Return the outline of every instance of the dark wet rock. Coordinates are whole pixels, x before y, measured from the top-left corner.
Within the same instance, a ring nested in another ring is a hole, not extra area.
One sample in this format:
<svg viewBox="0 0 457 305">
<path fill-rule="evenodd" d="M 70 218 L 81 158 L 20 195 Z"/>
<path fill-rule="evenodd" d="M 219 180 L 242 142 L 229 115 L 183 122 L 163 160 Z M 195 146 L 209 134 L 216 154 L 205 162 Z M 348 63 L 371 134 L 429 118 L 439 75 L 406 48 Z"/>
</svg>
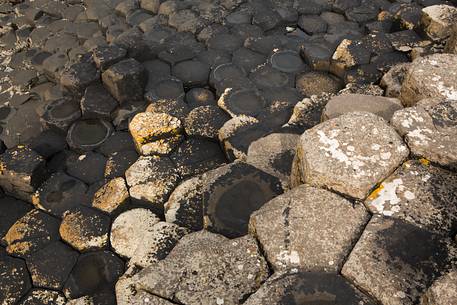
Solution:
<svg viewBox="0 0 457 305">
<path fill-rule="evenodd" d="M 292 187 L 304 182 L 316 186 L 322 186 L 358 199 L 364 199 L 375 185 L 384 179 L 409 155 L 409 151 L 398 134 L 382 118 L 368 112 L 353 112 L 325 122 L 307 131 L 302 135 L 298 146 L 291 177 Z"/>
<path fill-rule="evenodd" d="M 22 305 L 62 305 L 66 304 L 65 299 L 62 293 L 55 291 L 51 290 L 41 289 L 33 288 L 35 289 L 30 290 L 27 294 L 22 300 L 19 304 Z"/>
<path fill-rule="evenodd" d="M 144 69 L 141 64 L 134 59 L 126 59 L 113 65 L 102 74 L 102 79 L 105 86 L 112 96 L 120 103 L 124 103 L 129 101 L 142 100 L 143 98 L 143 92 L 146 80 L 145 78 Z"/>
<path fill-rule="evenodd" d="M 135 255 L 137 247 L 144 242 L 144 237 L 148 234 L 153 231 L 153 226 L 159 222 L 160 220 L 155 214 L 148 210 L 141 208 L 137 208 L 124 212 L 117 217 L 112 224 L 110 238 L 111 245 L 116 252 L 118 254 L 123 257 L 130 258 Z"/>
<path fill-rule="evenodd" d="M 371 305 L 376 304 L 342 277 L 338 275 L 330 273 L 308 272 L 299 272 L 288 272 L 275 274 L 264 283 L 257 292 L 250 296 L 244 304 L 249 305 L 255 305 L 270 304 L 274 305 L 291 304 L 299 304 L 308 305 L 321 303 L 336 302 L 333 304 L 364 304 Z"/>
<path fill-rule="evenodd" d="M 194 136 L 213 139 L 217 139 L 219 130 L 230 117 L 222 110 L 218 107 L 214 105 L 208 105 L 206 106 L 200 106 L 193 109 L 185 119 L 185 129 L 186 133 L 190 136 Z"/>
<path fill-rule="evenodd" d="M 457 270 L 454 268 L 437 279 L 421 298 L 421 305 L 430 305 L 434 304 L 441 305 L 450 305 L 457 300 Z"/>
<path fill-rule="evenodd" d="M 168 114 L 164 113 L 141 112 L 132 119 L 129 124 L 129 130 L 131 134 L 137 150 L 142 155 L 167 155 L 182 141 L 183 137 L 182 132 L 183 130 L 181 121 L 177 118 Z"/>
<path fill-rule="evenodd" d="M 25 201 L 31 201 L 31 195 L 40 184 L 46 179 L 45 160 L 38 154 L 27 146 L 20 145 L 14 148 L 9 149 L 0 156 L 0 185 L 5 192 Z"/>
<path fill-rule="evenodd" d="M 181 97 L 176 99 L 161 99 L 153 102 L 149 104 L 145 111 L 155 113 L 165 113 L 177 118 L 182 121 L 186 118 L 190 110 L 189 106 L 185 103 Z"/>
<path fill-rule="evenodd" d="M 166 299 L 188 304 L 223 304 L 237 304 L 242 301 L 244 296 L 256 290 L 268 275 L 266 263 L 260 254 L 258 247 L 254 239 L 248 236 L 242 237 L 234 240 L 230 240 L 222 236 L 203 231 L 190 234 L 182 238 L 165 259 L 146 268 L 132 278 L 136 290 L 144 290 Z"/>
<path fill-rule="evenodd" d="M 58 220 L 38 210 L 34 209 L 29 212 L 15 222 L 10 228 L 4 237 L 4 240 L 7 245 L 6 250 L 9 254 L 20 257 L 26 257 L 38 250 L 43 248 L 51 242 L 59 239 L 59 224 Z"/>
<path fill-rule="evenodd" d="M 45 247 L 34 253 L 26 259 L 28 270 L 29 268 L 32 280 L 34 286 L 37 287 L 53 289 L 60 289 L 62 288 L 76 261 L 78 259 L 79 253 L 71 249 L 70 247 L 59 241 L 56 241 L 49 244 Z"/>
<path fill-rule="evenodd" d="M 243 46 L 243 39 L 240 37 L 236 35 L 230 34 L 226 34 L 222 33 L 222 34 L 213 35 L 212 37 L 208 39 L 207 44 L 210 49 L 225 51 L 226 52 L 231 53 Z"/>
<path fill-rule="evenodd" d="M 414 155 L 422 157 L 446 167 L 456 168 L 457 164 L 456 155 L 457 147 L 455 144 L 454 138 L 457 131 L 456 125 L 457 115 L 457 101 L 443 101 L 440 98 L 436 99 L 425 99 L 421 101 L 414 107 L 409 107 L 396 112 L 392 119 L 392 123 L 401 136 L 404 136 L 407 143 L 411 151 Z"/>
<path fill-rule="evenodd" d="M 207 89 L 203 88 L 193 88 L 187 92 L 185 96 L 186 103 L 191 107 L 194 108 L 201 106 L 211 105 L 215 105 L 216 101 L 213 92 Z"/>
<path fill-rule="evenodd" d="M 0 249 L 0 302 L 3 304 L 14 304 L 18 302 L 27 292 L 31 287 L 30 276 L 27 270 L 26 264 L 23 260 L 7 256 L 2 247 Z"/>
<path fill-rule="evenodd" d="M 170 157 L 170 158 L 177 168 L 180 177 L 185 178 L 192 176 L 201 174 L 222 165 L 226 163 L 226 159 L 218 143 L 217 143 L 203 139 L 191 138 L 190 139 L 182 143 L 174 153 Z"/>
<path fill-rule="evenodd" d="M 392 67 L 382 78 L 380 84 L 386 91 L 386 96 L 398 98 L 400 96 L 401 90 L 402 85 L 407 72 L 411 64 L 409 63 L 405 63 L 401 64 L 398 64 Z"/>
<path fill-rule="evenodd" d="M 80 103 L 82 113 L 82 117 L 86 119 L 95 119 L 99 118 L 106 119 L 110 119 L 111 114 L 118 105 L 117 101 L 115 100 L 101 84 L 96 84 L 86 88 L 86 89 Z"/>
<path fill-rule="evenodd" d="M 216 85 L 227 79 L 241 78 L 245 76 L 245 72 L 240 68 L 232 63 L 226 63 L 224 64 L 218 65 L 217 67 L 213 68 L 211 72 L 209 81 L 212 87 L 216 87 Z"/>
<path fill-rule="evenodd" d="M 111 304 L 115 301 L 111 295 L 102 292 L 114 290 L 114 285 L 117 280 L 124 271 L 124 264 L 122 260 L 111 252 L 107 251 L 98 251 L 96 252 L 91 252 L 80 255 L 76 264 L 70 274 L 64 286 L 63 291 L 67 298 L 76 298 L 88 295 L 92 295 L 94 299 L 100 298 L 96 304 Z"/>
<path fill-rule="evenodd" d="M 84 152 L 93 150 L 101 146 L 111 134 L 112 130 L 112 127 L 110 123 L 104 120 L 100 119 L 87 119 L 85 120 L 79 120 L 73 123 L 69 129 L 66 137 L 68 145 L 74 150 L 80 152 Z"/>
<path fill-rule="evenodd" d="M 110 214 L 117 210 L 119 208 L 128 203 L 129 199 L 129 194 L 126 183 L 124 178 L 118 177 L 109 181 L 97 190 L 93 198 L 92 203 L 93 207 Z"/>
<path fill-rule="evenodd" d="M 97 210 L 81 206 L 65 212 L 59 229 L 60 235 L 64 241 L 74 248 L 81 252 L 99 250 L 105 248 L 108 244 L 108 236 L 110 228 L 110 218 Z"/>
<path fill-rule="evenodd" d="M 319 95 L 323 93 L 337 93 L 342 87 L 341 80 L 330 74 L 321 72 L 309 72 L 304 74 L 297 76 L 296 83 L 296 87 L 302 94 L 306 96 Z"/>
<path fill-rule="evenodd" d="M 7 232 L 12 225 L 19 219 L 29 212 L 33 208 L 25 202 L 7 196 L 3 196 L 0 199 L 0 236 L 3 237 Z M 0 240 L 0 244 L 4 242 Z"/>
<path fill-rule="evenodd" d="M 189 61 L 184 61 L 176 64 L 172 69 L 172 74 L 183 82 L 184 86 L 188 87 L 203 86 L 207 84 L 210 70 L 210 68 L 207 64 L 194 60 Z"/>
<path fill-rule="evenodd" d="M 381 183 L 379 187 L 369 196 L 365 203 L 368 209 L 374 214 L 380 214 L 386 216 L 398 218 L 422 228 L 438 233 L 446 235 L 452 235 L 457 229 L 457 221 L 456 214 L 457 210 L 455 192 L 453 182 L 457 177 L 454 173 L 430 165 L 428 161 L 424 159 L 420 161 L 409 161 L 405 163 L 389 177 Z"/>
<path fill-rule="evenodd" d="M 334 118 L 346 113 L 360 111 L 371 112 L 383 118 L 387 121 L 390 121 L 395 111 L 403 109 L 401 102 L 395 98 L 389 98 L 380 96 L 376 96 L 356 94 L 344 94 L 331 98 L 325 107 L 322 116 L 322 120 L 326 120 Z"/>
<path fill-rule="evenodd" d="M 149 90 L 145 94 L 145 99 L 150 102 L 155 102 L 162 99 L 178 99 L 184 97 L 185 93 L 183 84 L 181 80 L 171 77 L 167 77 L 169 78 L 164 78 L 159 80 L 151 85 L 148 85 Z"/>
<path fill-rule="evenodd" d="M 249 227 L 251 234 L 257 237 L 266 255 L 266 259 L 270 262 L 275 270 L 289 270 L 295 267 L 308 272 L 337 272 L 341 269 L 345 259 L 362 232 L 370 216 L 361 204 L 354 205 L 349 201 L 331 192 L 313 187 L 302 185 L 268 202 L 251 216 Z"/>
<path fill-rule="evenodd" d="M 269 60 L 273 68 L 286 73 L 296 73 L 301 72 L 308 69 L 308 68 L 303 61 L 298 53 L 294 51 L 290 50 L 286 50 L 282 51 L 279 51 L 272 54 Z"/>
<path fill-rule="evenodd" d="M 70 125 L 74 122 L 81 117 L 81 111 L 78 102 L 72 99 L 68 98 L 62 98 L 53 101 L 47 104 L 44 109 L 44 113 L 41 118 L 42 123 L 44 128 L 51 129 L 62 132 L 66 132 Z"/>
<path fill-rule="evenodd" d="M 103 179 L 105 167 L 107 159 L 102 154 L 94 152 L 88 152 L 81 155 L 76 154 L 72 154 L 66 161 L 66 170 L 68 174 L 88 184 L 91 184 L 98 181 Z"/>
<path fill-rule="evenodd" d="M 62 217 L 65 211 L 69 210 L 82 204 L 87 204 L 88 199 L 86 194 L 87 190 L 87 186 L 81 181 L 75 178 L 69 176 L 62 172 L 58 172 L 54 174 L 39 187 L 34 196 L 33 203 L 36 207 L 45 211 L 57 217 Z"/>
<path fill-rule="evenodd" d="M 56 53 L 52 55 L 43 60 L 42 65 L 44 71 L 46 75 L 47 76 L 51 79 L 55 81 L 59 81 L 60 79 L 60 74 L 68 60 L 66 53 Z"/>
<path fill-rule="evenodd" d="M 130 134 L 128 132 L 116 131 L 109 136 L 106 140 L 97 150 L 108 157 L 112 154 L 116 152 L 125 151 L 130 151 L 135 149 L 133 141 Z"/>
<path fill-rule="evenodd" d="M 256 117 L 267 105 L 267 102 L 260 93 L 256 90 L 236 90 L 226 89 L 224 93 L 221 96 L 218 101 L 218 106 L 224 110 L 233 117 L 240 115 L 244 115 Z"/>
<path fill-rule="evenodd" d="M 380 302 L 384 304 L 415 304 L 425 289 L 429 287 L 433 281 L 449 268 L 451 263 L 456 259 L 455 249 L 451 240 L 398 219 L 373 216 L 342 269 L 342 275 Z"/>
<path fill-rule="evenodd" d="M 106 163 L 105 170 L 104 174 L 105 178 L 113 178 L 123 176 L 125 172 L 138 158 L 138 153 L 133 150 L 125 150 L 127 151 L 122 151 L 111 154 L 108 158 Z"/>
<path fill-rule="evenodd" d="M 413 106 L 420 100 L 426 98 L 457 99 L 457 91 L 456 87 L 457 81 L 457 73 L 451 67 L 455 66 L 457 62 L 457 56 L 449 54 L 435 54 L 433 55 L 417 59 L 411 65 L 402 84 L 401 94 L 400 98 L 405 106 Z"/>
<path fill-rule="evenodd" d="M 299 135 L 283 133 L 275 133 L 259 139 L 251 143 L 248 150 L 246 162 L 269 174 L 279 178 L 286 188 L 289 184 L 290 174 L 292 166 L 292 162 L 294 157 Z"/>
<path fill-rule="evenodd" d="M 59 152 L 65 149 L 67 145 L 65 137 L 58 133 L 51 130 L 45 130 L 38 136 L 32 139 L 29 145 L 31 149 L 47 159 Z"/>
<path fill-rule="evenodd" d="M 60 78 L 60 82 L 63 87 L 68 90 L 77 94 L 82 94 L 82 92 L 85 88 L 99 80 L 100 74 L 95 65 L 92 63 L 81 62 L 83 63 L 77 63 L 72 65 L 68 68 L 63 71 Z"/>
</svg>

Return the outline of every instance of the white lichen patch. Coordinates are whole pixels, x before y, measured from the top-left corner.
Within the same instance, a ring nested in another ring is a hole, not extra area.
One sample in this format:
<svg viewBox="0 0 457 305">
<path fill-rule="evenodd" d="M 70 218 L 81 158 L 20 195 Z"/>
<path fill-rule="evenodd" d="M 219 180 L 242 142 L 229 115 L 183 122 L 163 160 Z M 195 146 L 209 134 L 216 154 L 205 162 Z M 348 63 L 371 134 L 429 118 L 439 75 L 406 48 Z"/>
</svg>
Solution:
<svg viewBox="0 0 457 305">
<path fill-rule="evenodd" d="M 276 257 L 276 258 L 279 262 L 285 266 L 295 265 L 299 265 L 300 263 L 300 257 L 298 252 L 294 250 L 281 250 L 277 256 Z"/>
<path fill-rule="evenodd" d="M 369 207 L 372 212 L 384 215 L 385 216 L 391 216 L 395 213 L 400 211 L 400 207 L 399 204 L 402 200 L 398 197 L 397 192 L 404 190 L 403 182 L 401 178 L 397 178 L 392 181 L 384 183 L 380 187 L 374 197 L 371 201 L 367 202 Z"/>
</svg>

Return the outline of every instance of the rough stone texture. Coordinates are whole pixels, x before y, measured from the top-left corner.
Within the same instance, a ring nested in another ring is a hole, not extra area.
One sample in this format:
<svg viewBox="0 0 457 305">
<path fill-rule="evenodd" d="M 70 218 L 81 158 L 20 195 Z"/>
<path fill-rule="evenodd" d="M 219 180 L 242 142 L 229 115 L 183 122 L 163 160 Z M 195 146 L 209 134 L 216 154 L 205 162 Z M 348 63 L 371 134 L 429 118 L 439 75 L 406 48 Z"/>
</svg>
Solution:
<svg viewBox="0 0 457 305">
<path fill-rule="evenodd" d="M 340 276 L 335 274 L 327 273 L 305 272 L 293 272 L 276 273 L 265 282 L 260 289 L 250 296 L 244 304 L 247 305 L 256 305 L 273 304 L 277 305 L 294 304 L 302 304 L 306 305 L 319 304 L 349 304 L 354 305 L 358 304 L 371 305 L 375 305 L 370 299 Z"/>
<path fill-rule="evenodd" d="M 307 131 L 301 136 L 294 162 L 292 173 L 292 185 L 295 186 L 303 182 L 316 186 L 325 187 L 358 199 L 364 199 L 375 185 L 390 175 L 401 162 L 409 155 L 409 151 L 398 134 L 382 118 L 368 112 L 354 112 L 354 113 L 342 115 L 337 118 L 327 121 Z"/>
<path fill-rule="evenodd" d="M 398 98 L 400 95 L 403 82 L 407 72 L 411 64 L 412 63 L 404 63 L 393 66 L 382 78 L 380 84 L 386 91 L 386 96 L 391 97 Z"/>
<path fill-rule="evenodd" d="M 423 157 L 431 161 L 450 168 L 457 168 L 457 146 L 455 142 L 455 137 L 457 133 L 457 101 L 442 101 L 439 99 L 427 99 L 422 101 L 414 107 L 406 108 L 395 113 L 392 119 L 392 123 L 402 137 L 403 135 L 412 153 L 417 156 Z"/>
<path fill-rule="evenodd" d="M 380 303 L 387 305 L 403 305 L 416 304 L 423 291 L 456 261 L 456 249 L 451 240 L 397 219 L 373 216 L 342 269 L 342 275 L 351 281 L 358 287 L 372 296 Z"/>
<path fill-rule="evenodd" d="M 32 289 L 24 298 L 19 304 L 22 305 L 60 305 L 69 304 L 65 302 L 65 297 L 61 293 L 52 290 L 38 289 Z"/>
<path fill-rule="evenodd" d="M 433 54 L 433 55 L 417 58 L 411 65 L 405 78 L 402 86 L 400 98 L 405 106 L 413 106 L 419 101 L 426 98 L 439 98 L 457 100 L 457 72 L 454 68 L 457 64 L 457 55 L 447 54 Z"/>
<path fill-rule="evenodd" d="M 109 181 L 100 188 L 95 194 L 92 202 L 92 206 L 107 213 L 112 213 L 127 202 L 129 198 L 129 193 L 126 184 L 125 179 L 121 177 L 117 177 Z"/>
<path fill-rule="evenodd" d="M 369 219 L 369 214 L 361 204 L 354 205 L 349 201 L 331 192 L 303 185 L 273 199 L 257 211 L 252 214 L 249 225 L 250 232 L 257 237 L 266 255 L 267 259 L 276 271 L 281 270 L 288 270 L 295 268 L 308 272 L 339 272 L 345 259 L 358 239 Z"/>
<path fill-rule="evenodd" d="M 383 181 L 377 189 L 366 199 L 365 204 L 372 213 L 398 218 L 428 230 L 446 235 L 450 235 L 457 230 L 457 186 L 453 182 L 457 180 L 457 175 L 452 172 L 430 165 L 428 160 L 423 159 L 419 161 L 408 161 L 401 166 L 396 172 Z"/>
<path fill-rule="evenodd" d="M 159 222 L 159 219 L 150 211 L 146 209 L 133 209 L 119 215 L 113 222 L 111 229 L 110 239 L 111 245 L 118 254 L 124 257 L 131 258 L 134 254 L 139 244 L 143 242 L 144 235 L 148 233 L 155 224 Z"/>
<path fill-rule="evenodd" d="M 454 304 L 457 300 L 457 270 L 453 269 L 445 274 L 435 281 L 432 285 L 421 298 L 421 305 L 433 305 L 431 304 L 440 305 L 450 305 Z"/>
<path fill-rule="evenodd" d="M 278 133 L 276 134 L 271 134 L 253 142 L 250 144 L 248 152 L 246 162 L 269 174 L 279 178 L 285 188 L 289 185 L 290 175 L 292 163 L 295 153 L 296 146 L 300 135 L 283 133 Z"/>
<path fill-rule="evenodd" d="M 6 235 L 9 229 L 16 221 L 22 217 L 32 209 L 32 206 L 31 206 L 25 202 L 16 199 L 11 197 L 5 196 L 4 197 L 2 193 L 0 200 L 0 238 Z"/>
<path fill-rule="evenodd" d="M 61 224 L 59 230 L 62 239 L 74 248 L 81 252 L 83 252 L 102 249 L 108 245 L 108 237 L 110 226 L 110 218 L 95 210 L 85 207 L 80 207 L 69 211 L 65 213 Z"/>
<path fill-rule="evenodd" d="M 4 191 L 22 200 L 31 202 L 31 195 L 35 190 L 43 181 L 46 177 L 45 166 L 45 159 L 39 155 L 28 147 L 22 145 L 9 149 L 0 156 L 0 185 Z"/>
<path fill-rule="evenodd" d="M 341 89 L 342 85 L 341 81 L 335 77 L 329 74 L 321 72 L 308 72 L 297 77 L 296 82 L 296 88 L 305 96 L 309 97 L 313 95 L 319 95 L 323 93 L 337 93 Z"/>
<path fill-rule="evenodd" d="M 452 26 L 457 22 L 457 10 L 454 6 L 446 5 L 432 5 L 422 9 L 422 13 L 421 22 L 425 28 L 427 35 L 434 40 L 443 40 L 449 37 L 451 33 Z"/>
<path fill-rule="evenodd" d="M 142 112 L 136 115 L 129 124 L 129 130 L 136 146 L 138 152 L 143 155 L 160 154 L 165 155 L 171 152 L 179 143 L 182 139 L 182 125 L 179 119 L 165 113 Z"/>
<path fill-rule="evenodd" d="M 457 55 L 457 25 L 454 25 L 452 29 L 452 31 L 451 35 L 446 44 L 445 47 L 444 51 L 447 53 L 451 53 Z"/>
<path fill-rule="evenodd" d="M 373 113 L 383 118 L 387 121 L 391 121 L 390 120 L 395 111 L 403 109 L 401 102 L 395 98 L 357 94 L 343 94 L 345 95 L 336 96 L 330 99 L 323 111 L 322 116 L 323 121 L 334 118 L 346 113 L 361 111 Z"/>
<path fill-rule="evenodd" d="M 28 273 L 26 265 L 24 261 L 20 259 L 14 258 L 7 256 L 4 252 L 3 248 L 0 248 L 0 303 L 5 305 L 10 304 L 14 304 L 19 301 L 20 298 L 26 294 L 31 287 L 30 277 Z"/>
<path fill-rule="evenodd" d="M 229 117 L 223 110 L 218 107 L 214 105 L 208 105 L 204 106 L 200 106 L 193 109 L 188 115 L 185 120 L 185 129 L 186 133 L 190 136 L 202 137 L 217 140 L 219 130 L 229 118 Z"/>
<path fill-rule="evenodd" d="M 222 236 L 203 231 L 184 236 L 178 244 L 165 259 L 141 271 L 136 277 L 136 289 L 143 290 L 166 299 L 185 304 L 239 304 L 246 295 L 251 293 L 258 289 L 261 282 L 267 278 L 268 272 L 266 262 L 259 253 L 259 249 L 254 239 L 248 236 L 230 240 Z"/>
</svg>

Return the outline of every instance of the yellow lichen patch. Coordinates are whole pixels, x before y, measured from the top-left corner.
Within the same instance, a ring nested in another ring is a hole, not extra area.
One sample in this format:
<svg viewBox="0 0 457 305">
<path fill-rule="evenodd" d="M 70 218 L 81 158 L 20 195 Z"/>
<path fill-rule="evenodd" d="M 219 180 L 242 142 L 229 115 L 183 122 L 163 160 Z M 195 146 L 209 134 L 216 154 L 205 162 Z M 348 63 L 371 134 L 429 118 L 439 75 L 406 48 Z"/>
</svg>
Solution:
<svg viewBox="0 0 457 305">
<path fill-rule="evenodd" d="M 425 166 L 429 166 L 430 165 L 430 161 L 424 158 L 420 158 L 422 159 L 419 159 L 420 163 Z"/>
<path fill-rule="evenodd" d="M 24 242 L 19 242 L 11 244 L 7 246 L 7 252 L 10 254 L 19 254 L 24 255 L 28 253 L 30 251 L 32 244 L 30 241 L 22 241 Z"/>
<path fill-rule="evenodd" d="M 379 195 L 379 194 L 384 188 L 383 184 L 379 185 L 368 197 L 368 200 L 372 200 L 376 199 Z"/>
</svg>

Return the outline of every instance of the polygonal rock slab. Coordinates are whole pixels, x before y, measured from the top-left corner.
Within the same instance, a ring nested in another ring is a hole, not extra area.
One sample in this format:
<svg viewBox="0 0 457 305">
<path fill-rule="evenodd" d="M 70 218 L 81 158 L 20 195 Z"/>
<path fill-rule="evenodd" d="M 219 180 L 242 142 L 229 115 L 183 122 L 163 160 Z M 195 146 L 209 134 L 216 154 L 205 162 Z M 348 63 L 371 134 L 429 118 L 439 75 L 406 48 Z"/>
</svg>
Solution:
<svg viewBox="0 0 457 305">
<path fill-rule="evenodd" d="M 193 109 L 188 115 L 185 120 L 185 129 L 186 133 L 190 136 L 200 137 L 212 139 L 217 139 L 219 129 L 223 126 L 225 122 L 229 120 L 229 116 L 221 109 L 214 105 L 208 105 L 204 106 L 200 106 Z"/>
<path fill-rule="evenodd" d="M 96 84 L 86 88 L 86 89 L 80 103 L 82 113 L 82 117 L 88 119 L 92 119 L 101 118 L 110 119 L 111 114 L 118 105 L 117 101 L 115 100 L 101 84 Z"/>
<path fill-rule="evenodd" d="M 382 117 L 387 121 L 389 121 L 396 110 L 404 109 L 399 99 L 379 96 L 364 95 L 358 94 L 344 94 L 331 98 L 329 102 L 326 105 L 322 114 L 322 119 L 323 121 L 337 117 L 342 114 L 358 111 L 370 112 Z"/>
<path fill-rule="evenodd" d="M 67 68 L 63 71 L 60 78 L 60 82 L 63 87 L 76 94 L 82 95 L 82 92 L 85 88 L 99 80 L 100 74 L 96 67 L 93 63 L 83 62 L 74 64 Z"/>
<path fill-rule="evenodd" d="M 179 119 L 165 113 L 142 112 L 136 115 L 129 124 L 129 130 L 136 146 L 138 152 L 143 155 L 159 154 L 164 155 L 168 154 L 182 141 L 182 125 Z"/>
<path fill-rule="evenodd" d="M 297 186 L 301 182 L 321 187 L 325 187 L 358 199 L 364 199 L 373 187 L 389 175 L 408 155 L 409 151 L 398 134 L 382 118 L 370 113 L 362 112 L 346 114 L 320 124 L 304 133 L 299 142 L 292 172 L 292 184 Z"/>
<path fill-rule="evenodd" d="M 420 57 L 413 62 L 410 67 L 402 85 L 401 94 L 400 98 L 405 106 L 413 106 L 419 101 L 426 98 L 439 98 L 457 100 L 457 72 L 454 68 L 457 64 L 457 55 L 449 54 L 434 54 L 426 57 Z"/>
<path fill-rule="evenodd" d="M 88 119 L 86 120 L 79 120 L 72 124 L 68 131 L 66 139 L 69 146 L 74 150 L 80 152 L 84 152 L 93 150 L 97 148 L 103 144 L 108 138 L 111 134 L 113 128 L 110 122 L 100 119 Z"/>
<path fill-rule="evenodd" d="M 342 269 L 342 275 L 379 302 L 386 305 L 405 305 L 416 304 L 424 290 L 430 286 L 434 280 L 456 262 L 456 249 L 451 240 L 398 219 L 373 216 Z"/>
<path fill-rule="evenodd" d="M 146 209 L 133 209 L 119 215 L 114 221 L 111 228 L 111 233 L 110 237 L 111 245 L 118 254 L 124 257 L 131 258 L 135 253 L 135 251 L 139 244 L 143 242 L 144 235 L 148 233 L 157 222 L 161 221 L 152 212 Z"/>
<path fill-rule="evenodd" d="M 308 305 L 319 304 L 340 304 L 355 305 L 359 304 L 370 305 L 376 304 L 356 288 L 351 285 L 344 278 L 339 275 L 328 273 L 304 272 L 300 272 L 278 273 L 269 278 L 260 289 L 250 296 L 244 304 L 247 305 L 260 305 L 269 304 L 273 305 L 294 304 Z"/>
<path fill-rule="evenodd" d="M 110 218 L 104 214 L 90 208 L 81 206 L 80 208 L 70 210 L 65 213 L 59 229 L 60 234 L 63 240 L 79 251 L 82 252 L 101 249 L 107 246 L 108 242 L 108 236 L 110 228 Z"/>
<path fill-rule="evenodd" d="M 92 206 L 107 213 L 111 213 L 127 202 L 129 197 L 129 193 L 124 178 L 120 177 L 113 179 L 109 181 L 100 188 L 95 194 L 92 202 Z"/>
<path fill-rule="evenodd" d="M 457 269 L 454 268 L 436 280 L 432 285 L 421 298 L 421 305 L 450 305 L 454 304 L 457 300 Z"/>
<path fill-rule="evenodd" d="M 303 185 L 273 199 L 251 215 L 249 226 L 250 232 L 257 237 L 266 255 L 267 259 L 275 270 L 289 270 L 294 267 L 307 272 L 338 272 L 341 268 L 344 261 L 359 237 L 369 219 L 369 214 L 361 204 L 354 205 L 344 198 L 329 191 Z"/>
<path fill-rule="evenodd" d="M 187 235 L 181 239 L 177 245 L 165 259 L 143 270 L 135 276 L 137 290 L 144 290 L 169 300 L 190 305 L 197 304 L 239 304 L 245 296 L 253 292 L 259 288 L 260 284 L 268 275 L 268 269 L 265 261 L 259 253 L 259 249 L 253 237 L 245 236 L 237 239 L 231 240 L 219 235 L 203 231 Z"/>
<path fill-rule="evenodd" d="M 25 262 L 23 260 L 7 256 L 3 248 L 0 248 L 0 304 L 15 304 L 23 296 L 24 296 L 31 287 L 30 279 Z"/>
<path fill-rule="evenodd" d="M 110 179 L 122 176 L 124 176 L 125 172 L 138 158 L 138 153 L 134 150 L 126 150 L 122 151 L 116 152 L 110 155 L 106 163 L 105 167 L 104 176 L 106 179 Z"/>
<path fill-rule="evenodd" d="M 267 173 L 280 179 L 284 186 L 289 186 L 290 174 L 297 144 L 300 135 L 283 133 L 278 133 L 276 134 L 271 134 L 253 142 L 250 144 L 248 152 L 246 162 Z"/>
<path fill-rule="evenodd" d="M 3 196 L 5 197 L 0 198 L 0 238 L 4 236 L 10 228 L 16 221 L 22 217 L 32 209 L 32 206 L 24 202 L 8 196 Z"/>
<path fill-rule="evenodd" d="M 434 99 L 427 99 L 422 101 L 414 107 L 404 109 L 395 113 L 392 119 L 392 125 L 396 128 L 400 135 L 404 136 L 407 143 L 411 151 L 414 155 L 423 157 L 431 161 L 450 168 L 457 168 L 457 146 L 455 139 L 457 132 L 457 101 L 442 101 Z"/>
<path fill-rule="evenodd" d="M 457 181 L 457 174 L 431 165 L 424 159 L 420 161 L 408 161 L 404 164 L 385 180 L 381 184 L 366 200 L 365 204 L 371 213 L 399 218 L 405 221 L 437 233 L 441 233 L 447 235 L 451 234 L 457 230 L 457 185 L 453 182 Z"/>
</svg>

